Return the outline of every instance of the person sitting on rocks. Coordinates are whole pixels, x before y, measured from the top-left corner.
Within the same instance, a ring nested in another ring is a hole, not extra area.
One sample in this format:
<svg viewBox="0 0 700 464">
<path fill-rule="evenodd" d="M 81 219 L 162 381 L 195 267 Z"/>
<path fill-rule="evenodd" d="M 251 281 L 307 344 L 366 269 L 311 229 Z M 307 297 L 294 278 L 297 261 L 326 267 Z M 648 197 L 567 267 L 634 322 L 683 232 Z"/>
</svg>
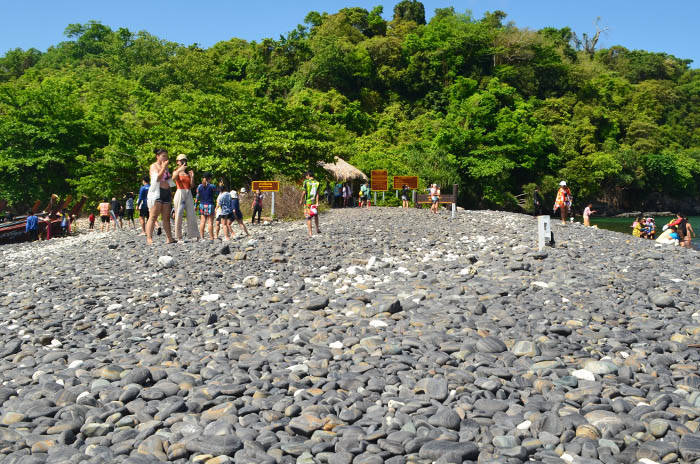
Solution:
<svg viewBox="0 0 700 464">
<path fill-rule="evenodd" d="M 641 238 L 642 234 L 642 219 L 641 217 L 637 217 L 631 226 L 633 229 L 633 233 L 632 231 L 633 236 Z"/>
</svg>

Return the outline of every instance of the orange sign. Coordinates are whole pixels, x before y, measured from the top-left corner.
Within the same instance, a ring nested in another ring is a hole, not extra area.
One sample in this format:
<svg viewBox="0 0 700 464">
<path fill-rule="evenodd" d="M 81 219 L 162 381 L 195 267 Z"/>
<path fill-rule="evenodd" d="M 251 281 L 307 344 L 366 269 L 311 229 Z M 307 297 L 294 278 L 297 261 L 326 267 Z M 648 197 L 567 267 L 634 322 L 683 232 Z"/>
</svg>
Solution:
<svg viewBox="0 0 700 464">
<path fill-rule="evenodd" d="M 252 181 L 252 191 L 260 190 L 262 192 L 279 192 L 279 181 Z"/>
<path fill-rule="evenodd" d="M 408 189 L 414 189 L 414 190 L 418 189 L 418 176 L 393 176 L 393 186 L 395 190 L 403 189 L 403 185 L 407 185 Z"/>
<path fill-rule="evenodd" d="M 388 172 L 385 170 L 371 170 L 371 191 L 388 191 Z"/>
</svg>

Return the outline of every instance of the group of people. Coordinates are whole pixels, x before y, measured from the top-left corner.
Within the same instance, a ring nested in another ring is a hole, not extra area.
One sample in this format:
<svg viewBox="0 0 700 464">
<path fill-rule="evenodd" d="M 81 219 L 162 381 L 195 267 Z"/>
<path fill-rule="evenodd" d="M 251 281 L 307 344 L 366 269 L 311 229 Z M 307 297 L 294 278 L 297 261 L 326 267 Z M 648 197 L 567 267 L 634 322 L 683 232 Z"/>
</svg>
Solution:
<svg viewBox="0 0 700 464">
<path fill-rule="evenodd" d="M 677 213 L 676 218 L 672 220 L 662 228 L 662 232 L 656 240 L 658 242 L 679 245 L 683 247 L 692 248 L 692 238 L 696 237 L 693 227 L 685 214 Z M 644 219 L 639 216 L 632 225 L 633 229 L 633 235 L 643 238 L 654 238 L 655 228 L 653 218 Z M 651 230 L 651 235 L 648 234 Z"/>
<path fill-rule="evenodd" d="M 181 154 L 176 157 L 177 168 L 171 173 L 168 167 L 169 157 L 167 150 L 155 149 L 156 160 L 149 168 L 149 178 L 144 178 L 140 192 L 138 205 L 140 209 L 141 216 L 145 218 L 144 231 L 148 245 L 153 243 L 153 233 L 159 216 L 168 242 L 182 241 L 183 233 L 183 223 L 186 218 L 188 236 L 205 240 L 207 228 L 209 239 L 217 239 L 223 228 L 223 240 L 230 240 L 233 233 L 231 225 L 235 221 L 246 235 L 250 235 L 243 221 L 238 192 L 230 189 L 225 180 L 220 180 L 216 187 L 212 182 L 212 174 L 203 173 L 201 184 L 196 189 L 196 194 L 194 198 L 191 190 L 194 183 L 194 172 L 188 168 L 187 155 Z M 258 190 L 254 195 L 252 207 L 260 223 L 262 207 L 262 194 Z M 175 218 L 175 237 L 173 237 L 170 222 L 171 216 Z M 199 222 L 195 212 L 195 204 L 198 204 Z M 176 193 L 172 195 L 171 187 L 176 187 Z"/>
<path fill-rule="evenodd" d="M 353 190 L 350 183 L 344 183 L 339 182 L 335 183 L 328 183 L 325 188 L 323 193 L 327 203 L 332 208 L 344 208 L 356 206 L 356 203 Z M 366 182 L 360 186 L 357 198 L 357 206 L 362 207 L 369 207 L 371 203 L 370 192 L 370 186 Z"/>
<path fill-rule="evenodd" d="M 653 217 L 642 218 L 644 217 L 638 216 L 635 220 L 631 226 L 633 236 L 646 239 L 655 239 L 656 231 L 656 225 Z"/>
<path fill-rule="evenodd" d="M 183 241 L 183 226 L 188 237 L 200 239 L 208 238 L 215 239 L 222 235 L 224 240 L 229 240 L 233 234 L 232 225 L 235 221 L 246 235 L 250 235 L 243 221 L 243 215 L 240 208 L 240 198 L 237 189 L 230 189 L 225 180 L 220 180 L 215 186 L 210 173 L 204 173 L 193 197 L 194 173 L 188 166 L 187 156 L 181 153 L 177 156 L 175 169 L 171 172 L 169 168 L 169 153 L 163 149 L 155 149 L 155 162 L 150 165 L 149 174 L 142 179 L 142 185 L 136 199 L 133 193 L 125 195 L 124 206 L 115 197 L 110 201 L 106 198 L 97 206 L 101 223 L 100 231 L 109 230 L 110 223 L 114 223 L 114 230 L 123 227 L 123 220 L 130 221 L 135 229 L 135 210 L 138 208 L 142 234 L 146 236 L 147 243 L 152 245 L 154 230 L 159 235 L 164 231 L 168 243 Z M 250 223 L 261 223 L 264 195 L 258 190 L 253 192 L 251 207 L 253 215 Z M 90 214 L 90 229 L 94 228 L 95 215 Z M 174 219 L 174 233 L 170 223 Z M 247 193 L 242 187 L 241 196 Z"/>
<path fill-rule="evenodd" d="M 105 228 L 108 230 L 112 222 L 114 230 L 124 227 L 123 221 L 126 220 L 127 224 L 131 223 L 132 228 L 136 228 L 135 221 L 134 196 L 133 192 L 128 192 L 124 198 L 124 205 L 114 196 L 110 201 L 106 196 L 97 208 L 100 216 L 100 230 L 104 232 Z M 94 229 L 94 226 L 96 218 L 93 212 L 88 216 L 89 224 L 89 229 Z"/>
<path fill-rule="evenodd" d="M 28 241 L 32 242 L 39 239 L 39 226 L 42 221 L 47 224 L 46 230 L 46 239 L 50 238 L 52 233 L 50 223 L 56 219 L 60 219 L 61 236 L 68 236 L 71 232 L 71 227 L 75 219 L 75 216 L 70 215 L 66 209 L 65 209 L 58 213 L 50 213 L 43 219 L 38 216 L 32 211 L 28 211 L 25 226 L 25 233 Z"/>
</svg>

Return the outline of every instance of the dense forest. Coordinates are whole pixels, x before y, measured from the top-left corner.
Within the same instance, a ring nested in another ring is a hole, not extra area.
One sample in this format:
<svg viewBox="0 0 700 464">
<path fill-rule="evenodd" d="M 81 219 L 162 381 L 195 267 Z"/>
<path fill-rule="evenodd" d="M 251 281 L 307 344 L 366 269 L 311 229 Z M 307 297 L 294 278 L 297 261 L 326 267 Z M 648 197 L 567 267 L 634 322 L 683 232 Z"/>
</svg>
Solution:
<svg viewBox="0 0 700 464">
<path fill-rule="evenodd" d="M 515 27 L 500 10 L 478 19 L 450 8 L 438 9 L 428 23 L 422 3 L 406 0 L 396 5 L 391 21 L 384 20 L 384 9 L 345 8 L 333 14 L 310 12 L 296 29 L 275 39 L 250 42 L 233 38 L 206 49 L 169 42 L 143 31 L 115 30 L 98 22 L 68 25 L 65 40 L 43 52 L 34 49 L 9 51 L 0 60 L 0 196 L 17 206 L 56 194 L 84 194 L 94 199 L 135 189 L 151 161 L 154 147 L 187 154 L 196 172 L 208 170 L 242 185 L 255 178 L 294 177 L 338 155 L 362 170 L 388 169 L 391 175 L 419 175 L 422 182 L 460 183 L 460 202 L 467 207 L 515 208 L 515 196 L 538 185 L 549 195 L 563 178 L 571 185 L 579 208 L 586 199 L 602 202 L 614 209 L 666 205 L 675 198 L 696 199 L 700 190 L 700 70 L 690 68 L 690 61 L 665 54 L 615 47 L 599 50 L 596 30 L 580 35 L 568 28 L 533 30 Z"/>
</svg>

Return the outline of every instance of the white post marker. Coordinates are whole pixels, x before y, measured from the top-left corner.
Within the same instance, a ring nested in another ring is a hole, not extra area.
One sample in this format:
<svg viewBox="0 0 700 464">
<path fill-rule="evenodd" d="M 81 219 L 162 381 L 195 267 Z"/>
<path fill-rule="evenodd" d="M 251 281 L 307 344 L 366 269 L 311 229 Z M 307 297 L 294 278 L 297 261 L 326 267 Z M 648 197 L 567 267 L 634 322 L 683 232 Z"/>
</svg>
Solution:
<svg viewBox="0 0 700 464">
<path fill-rule="evenodd" d="M 456 202 L 453 202 L 452 204 L 452 208 L 451 219 L 455 219 L 456 217 Z"/>
<path fill-rule="evenodd" d="M 385 201 L 385 193 L 386 192 L 382 191 L 382 200 Z"/>
<path fill-rule="evenodd" d="M 274 191 L 270 193 L 272 193 L 271 202 L 271 219 L 274 219 L 275 211 L 275 193 Z"/>
<path fill-rule="evenodd" d="M 543 250 L 545 246 L 545 242 L 551 239 L 550 215 L 542 215 L 537 217 L 538 219 L 538 250 Z"/>
<path fill-rule="evenodd" d="M 374 193 L 374 203 L 376 206 L 377 200 L 377 193 L 376 191 L 372 193 Z"/>
</svg>

